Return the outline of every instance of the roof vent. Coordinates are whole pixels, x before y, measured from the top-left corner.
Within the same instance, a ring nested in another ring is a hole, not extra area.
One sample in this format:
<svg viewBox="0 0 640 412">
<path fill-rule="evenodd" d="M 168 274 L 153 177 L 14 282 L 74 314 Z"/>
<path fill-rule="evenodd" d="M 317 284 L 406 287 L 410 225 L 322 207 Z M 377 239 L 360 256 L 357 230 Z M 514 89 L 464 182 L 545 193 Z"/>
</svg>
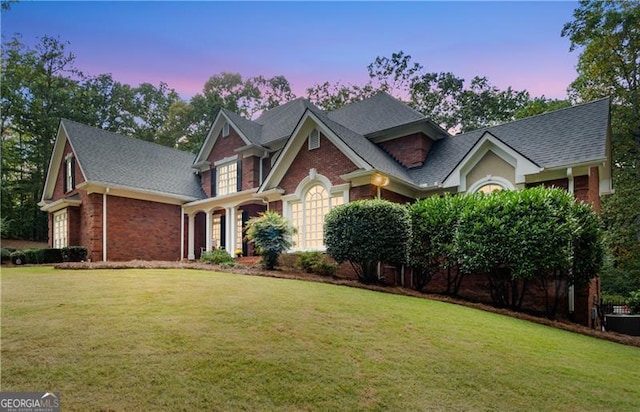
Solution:
<svg viewBox="0 0 640 412">
<path fill-rule="evenodd" d="M 308 149 L 311 150 L 318 149 L 320 146 L 320 134 L 318 130 L 317 129 L 313 129 L 313 131 L 309 134 L 308 139 Z"/>
</svg>

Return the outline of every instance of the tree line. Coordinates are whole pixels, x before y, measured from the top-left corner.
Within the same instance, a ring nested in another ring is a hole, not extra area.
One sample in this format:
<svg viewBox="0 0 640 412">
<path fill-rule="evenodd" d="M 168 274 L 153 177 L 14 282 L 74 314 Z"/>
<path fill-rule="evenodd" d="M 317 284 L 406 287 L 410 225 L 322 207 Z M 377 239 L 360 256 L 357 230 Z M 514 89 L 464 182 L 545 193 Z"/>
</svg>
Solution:
<svg viewBox="0 0 640 412">
<path fill-rule="evenodd" d="M 45 35 L 35 46 L 26 46 L 18 36 L 3 42 L 1 78 L 0 134 L 2 138 L 1 205 L 1 228 L 3 237 L 38 240 L 47 238 L 47 217 L 37 206 L 41 196 L 59 120 L 65 118 L 125 135 L 192 152 L 198 150 L 218 111 L 225 108 L 250 118 L 297 97 L 285 76 L 263 77 L 244 77 L 240 74 L 223 72 L 213 75 L 203 86 L 202 92 L 186 100 L 165 83 L 132 86 L 115 80 L 111 74 L 85 74 L 77 68 L 68 42 Z M 623 292 L 631 284 L 640 289 L 640 102 L 638 87 L 640 76 L 640 9 L 638 2 L 622 2 L 585 0 L 574 10 L 574 20 L 565 24 L 560 35 L 570 40 L 570 50 L 580 52 L 575 81 L 568 87 L 569 99 L 561 100 L 533 97 L 525 90 L 499 89 L 483 76 L 476 76 L 469 81 L 450 72 L 431 72 L 403 51 L 377 57 L 366 67 L 370 81 L 363 84 L 319 83 L 308 88 L 305 97 L 324 110 L 333 110 L 383 91 L 399 98 L 446 129 L 456 133 L 505 122 L 605 96 L 612 96 L 613 175 L 616 193 L 604 200 L 603 214 L 610 252 L 608 263 L 614 280 L 627 279 L 611 291 Z"/>
</svg>

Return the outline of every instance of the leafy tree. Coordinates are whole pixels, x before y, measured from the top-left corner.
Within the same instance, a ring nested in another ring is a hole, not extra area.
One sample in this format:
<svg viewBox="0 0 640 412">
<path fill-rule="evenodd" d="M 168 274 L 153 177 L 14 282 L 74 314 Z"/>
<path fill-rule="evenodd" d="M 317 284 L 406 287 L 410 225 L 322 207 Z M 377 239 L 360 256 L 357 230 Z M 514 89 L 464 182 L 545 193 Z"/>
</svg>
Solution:
<svg viewBox="0 0 640 412">
<path fill-rule="evenodd" d="M 249 240 L 255 244 L 257 252 L 262 256 L 262 264 L 266 269 L 271 270 L 275 268 L 279 255 L 288 249 L 292 246 L 292 236 L 295 230 L 289 221 L 277 213 L 272 211 L 267 211 L 259 216 L 251 218 L 247 223 L 246 235 Z"/>
<path fill-rule="evenodd" d="M 516 112 L 529 101 L 529 93 L 525 91 L 516 91 L 510 88 L 502 91 L 491 85 L 486 77 L 475 76 L 465 87 L 465 79 L 456 76 L 450 72 L 427 72 L 422 65 L 411 61 L 411 56 L 401 51 L 392 54 L 391 58 L 377 57 L 373 63 L 368 66 L 369 75 L 375 85 L 373 89 L 386 91 L 397 97 L 410 96 L 408 104 L 446 129 L 464 132 L 513 120 Z"/>
<path fill-rule="evenodd" d="M 602 217 L 606 230 L 605 236 L 610 258 L 610 271 L 602 277 L 603 292 L 628 294 L 632 290 L 640 288 L 640 88 L 640 4 L 636 1 L 581 1 L 579 7 L 574 10 L 574 20 L 565 24 L 561 34 L 571 40 L 571 50 L 580 50 L 577 70 L 578 76 L 569 88 L 573 99 L 586 101 L 610 95 L 612 99 L 612 158 L 615 193 L 603 199 Z"/>
<path fill-rule="evenodd" d="M 378 199 L 351 202 L 337 207 L 330 211 L 325 220 L 324 236 L 328 254 L 339 264 L 348 260 L 361 282 L 366 283 L 376 283 L 379 279 L 377 269 L 379 263 L 400 264 L 407 262 L 408 245 L 411 237 L 411 227 L 409 213 L 405 206 Z"/>
<path fill-rule="evenodd" d="M 307 89 L 307 98 L 314 104 L 323 110 L 328 111 L 332 111 L 340 108 L 348 104 L 366 99 L 374 95 L 381 90 L 374 88 L 370 83 L 363 86 L 351 85 L 343 85 L 339 83 L 331 84 L 327 81 Z"/>
<path fill-rule="evenodd" d="M 548 99 L 543 96 L 539 97 L 536 97 L 532 99 L 522 107 L 517 110 L 514 114 L 515 119 L 520 119 L 533 116 L 560 109 L 566 108 L 571 106 L 571 101 L 564 99 Z"/>
<path fill-rule="evenodd" d="M 458 267 L 459 260 L 456 251 L 454 241 L 460 217 L 469 197 L 465 196 L 452 196 L 448 194 L 442 197 L 434 196 L 415 202 L 410 208 L 412 231 L 412 236 L 409 255 L 409 264 L 412 269 L 417 290 L 422 290 L 435 274 L 442 272 L 446 278 L 447 284 L 446 293 L 454 295 L 458 293 L 464 274 Z"/>
</svg>

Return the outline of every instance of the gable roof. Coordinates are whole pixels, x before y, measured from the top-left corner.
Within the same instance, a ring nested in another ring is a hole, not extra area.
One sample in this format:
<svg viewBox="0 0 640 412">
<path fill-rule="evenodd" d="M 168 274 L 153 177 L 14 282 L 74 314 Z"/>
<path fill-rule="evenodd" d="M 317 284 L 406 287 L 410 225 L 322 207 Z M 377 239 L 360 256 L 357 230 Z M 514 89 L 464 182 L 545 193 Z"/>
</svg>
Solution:
<svg viewBox="0 0 640 412">
<path fill-rule="evenodd" d="M 607 156 L 606 150 L 609 119 L 609 97 L 599 100 L 554 111 L 496 126 L 483 128 L 434 142 L 423 166 L 409 171 L 410 176 L 418 183 L 424 185 L 431 185 L 442 183 L 479 141 L 486 131 L 542 168 L 547 169 L 604 161 Z"/>
<path fill-rule="evenodd" d="M 61 124 L 87 182 L 158 193 L 191 199 L 199 199 L 205 196 L 191 166 L 195 158 L 194 154 L 176 150 L 150 142 L 124 136 L 63 119 Z"/>
<path fill-rule="evenodd" d="M 427 123 L 432 126 L 433 130 L 437 136 L 431 136 L 437 139 L 448 135 L 446 132 L 419 112 L 385 92 L 381 92 L 367 99 L 352 103 L 341 108 L 327 113 L 328 117 L 332 120 L 343 125 L 356 132 L 362 135 L 369 135 L 378 132 L 395 128 L 400 126 L 418 123 Z"/>
</svg>

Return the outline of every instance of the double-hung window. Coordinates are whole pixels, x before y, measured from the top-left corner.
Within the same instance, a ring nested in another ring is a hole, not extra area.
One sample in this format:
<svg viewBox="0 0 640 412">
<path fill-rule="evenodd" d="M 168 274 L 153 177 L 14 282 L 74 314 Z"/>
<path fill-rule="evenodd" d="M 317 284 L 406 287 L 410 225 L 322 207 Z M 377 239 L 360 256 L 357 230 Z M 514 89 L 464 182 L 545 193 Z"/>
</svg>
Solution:
<svg viewBox="0 0 640 412">
<path fill-rule="evenodd" d="M 237 191 L 238 185 L 238 169 L 237 162 L 232 162 L 217 166 L 217 195 L 221 196 L 238 192 Z"/>
<path fill-rule="evenodd" d="M 53 248 L 62 248 L 68 246 L 68 215 L 66 209 L 53 213 Z"/>
</svg>

